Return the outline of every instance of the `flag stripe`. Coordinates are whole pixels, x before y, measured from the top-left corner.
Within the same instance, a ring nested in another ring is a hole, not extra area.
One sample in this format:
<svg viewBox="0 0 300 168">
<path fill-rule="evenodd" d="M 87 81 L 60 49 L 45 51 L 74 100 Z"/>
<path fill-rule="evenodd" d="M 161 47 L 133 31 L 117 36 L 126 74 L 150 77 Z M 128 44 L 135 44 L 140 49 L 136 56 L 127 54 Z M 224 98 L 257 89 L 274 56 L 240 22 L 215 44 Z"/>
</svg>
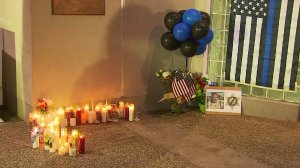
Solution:
<svg viewBox="0 0 300 168">
<path fill-rule="evenodd" d="M 250 83 L 251 79 L 252 71 L 253 62 L 254 50 L 256 34 L 256 29 L 255 25 L 258 25 L 256 24 L 257 22 L 257 18 L 253 17 L 252 20 L 251 24 L 252 26 L 251 25 L 250 37 L 249 41 L 250 41 L 249 47 L 248 58 L 246 66 L 247 66 L 246 73 L 245 83 Z M 255 71 L 257 69 L 256 67 Z M 259 36 L 258 38 L 260 38 Z"/>
<path fill-rule="evenodd" d="M 246 18 L 246 25 L 245 29 L 244 40 L 243 53 L 241 65 L 240 80 L 241 82 L 245 83 L 246 77 L 246 72 L 248 60 L 249 48 L 250 41 L 250 37 L 252 22 L 252 17 L 248 16 Z"/>
<path fill-rule="evenodd" d="M 294 46 L 294 52 L 293 61 L 291 77 L 290 86 L 290 90 L 294 90 L 295 88 L 295 84 L 297 76 L 298 64 L 299 59 L 300 45 L 296 45 L 299 44 L 300 44 L 300 16 L 299 18 L 300 11 L 298 11 L 297 29 L 296 38 L 296 40 Z"/>
<path fill-rule="evenodd" d="M 273 77 L 272 84 L 272 88 L 277 88 L 278 86 L 278 82 L 280 70 L 282 52 L 283 42 L 284 30 L 286 14 L 288 4 L 288 0 L 282 0 L 281 4 L 281 8 L 280 13 L 278 27 L 278 36 L 276 48 L 275 53 L 275 59 Z"/>
<path fill-rule="evenodd" d="M 275 7 L 276 11 L 274 15 L 274 21 L 273 25 L 272 38 L 270 54 L 269 63 L 269 69 L 267 75 L 267 82 L 266 86 L 268 87 L 272 87 L 273 79 L 274 68 L 275 64 L 276 54 L 276 49 L 278 38 L 280 38 L 278 35 L 279 32 L 280 34 L 279 25 L 280 15 L 286 15 L 281 12 L 285 12 L 287 11 L 283 11 L 281 7 L 282 6 L 282 2 L 286 0 L 277 0 L 276 3 Z M 283 25 L 284 27 L 284 22 Z M 284 17 L 283 19 L 285 19 Z"/>
<path fill-rule="evenodd" d="M 230 16 L 230 32 L 229 30 L 228 37 L 228 43 L 227 52 L 225 72 L 225 78 L 226 80 L 230 80 L 231 69 L 232 55 L 233 47 L 233 43 L 234 31 L 231 30 L 234 27 L 235 23 L 235 16 L 236 15 L 232 14 Z"/>
<path fill-rule="evenodd" d="M 271 49 L 271 45 L 273 32 L 274 16 L 275 12 L 276 0 L 270 0 L 269 3 L 269 9 L 267 21 L 267 29 L 266 36 L 265 47 L 264 54 L 263 59 L 264 57 L 262 72 L 261 85 L 263 86 L 267 86 L 267 77 L 269 69 L 270 55 Z"/>
<path fill-rule="evenodd" d="M 284 89 L 289 89 L 290 85 L 291 74 L 291 70 L 293 62 L 293 58 L 294 46 L 296 36 L 297 26 L 298 17 L 299 9 L 299 0 L 294 0 L 291 20 L 290 27 L 290 33 L 288 49 L 286 66 L 284 82 Z"/>
<path fill-rule="evenodd" d="M 241 17 L 240 15 L 236 15 L 235 18 L 234 34 L 233 39 L 233 48 L 231 61 L 231 65 L 230 80 L 231 80 L 235 81 L 235 77 L 237 64 L 237 58 L 239 42 L 240 31 L 240 27 Z"/>
<path fill-rule="evenodd" d="M 258 67 L 259 55 L 260 49 L 262 30 L 263 19 L 261 18 L 257 18 L 257 22 L 255 38 L 254 46 L 253 61 L 252 65 L 251 82 L 249 83 L 253 84 L 256 84 L 256 82 Z"/>
<path fill-rule="evenodd" d="M 289 67 L 287 67 L 288 51 L 290 36 L 291 20 L 293 12 L 293 6 L 294 0 L 289 0 L 289 2 L 287 8 L 287 12 L 285 20 L 285 26 L 284 31 L 282 52 L 282 56 L 280 64 L 280 70 L 279 77 L 278 88 L 282 89 L 284 88 L 285 74 L 286 68 L 291 68 L 291 66 Z"/>
<path fill-rule="evenodd" d="M 246 35 L 245 33 L 246 23 L 246 16 L 242 15 L 244 16 L 241 16 L 240 29 L 239 41 L 238 48 L 237 60 L 236 67 L 235 79 L 236 81 L 240 81 L 241 65 L 242 61 L 243 49 L 244 43 L 244 39 Z"/>
</svg>

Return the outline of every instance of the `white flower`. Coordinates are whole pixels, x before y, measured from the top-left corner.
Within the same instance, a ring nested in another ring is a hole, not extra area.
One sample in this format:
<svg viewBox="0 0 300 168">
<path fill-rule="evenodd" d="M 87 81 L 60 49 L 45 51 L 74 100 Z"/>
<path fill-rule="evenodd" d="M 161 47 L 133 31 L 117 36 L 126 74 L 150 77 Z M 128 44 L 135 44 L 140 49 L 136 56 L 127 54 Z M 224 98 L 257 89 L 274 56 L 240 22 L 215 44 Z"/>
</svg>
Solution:
<svg viewBox="0 0 300 168">
<path fill-rule="evenodd" d="M 159 77 L 161 75 L 157 72 L 155 73 L 156 77 Z"/>
<path fill-rule="evenodd" d="M 163 78 L 167 79 L 166 78 L 170 75 L 170 72 L 168 71 L 166 71 L 162 73 Z"/>
</svg>

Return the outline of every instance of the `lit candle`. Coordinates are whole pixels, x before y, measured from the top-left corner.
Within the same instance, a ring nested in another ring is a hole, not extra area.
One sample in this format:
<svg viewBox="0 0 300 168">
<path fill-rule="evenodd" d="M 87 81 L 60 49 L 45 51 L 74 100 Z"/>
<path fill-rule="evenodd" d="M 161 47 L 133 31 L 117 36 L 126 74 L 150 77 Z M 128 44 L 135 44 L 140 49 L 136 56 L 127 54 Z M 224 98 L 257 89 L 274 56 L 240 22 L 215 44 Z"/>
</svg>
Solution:
<svg viewBox="0 0 300 168">
<path fill-rule="evenodd" d="M 76 118 L 70 118 L 70 126 L 76 126 Z"/>
<path fill-rule="evenodd" d="M 38 127 L 33 127 L 33 129 L 31 133 L 31 140 L 33 148 L 39 148 L 39 136 Z"/>
<path fill-rule="evenodd" d="M 95 108 L 96 116 L 95 124 L 96 123 L 100 123 L 101 121 L 101 104 L 97 104 Z"/>
<path fill-rule="evenodd" d="M 133 121 L 134 117 L 134 104 L 131 104 L 129 107 L 129 121 Z"/>
<path fill-rule="evenodd" d="M 120 101 L 119 104 L 120 118 L 125 118 L 124 109 L 124 101 Z"/>
<path fill-rule="evenodd" d="M 87 119 L 87 112 L 83 111 L 82 110 L 81 117 L 81 122 L 82 124 L 86 123 Z"/>
<path fill-rule="evenodd" d="M 76 110 L 76 124 L 79 125 L 81 124 L 81 116 L 82 110 L 78 107 Z"/>
<path fill-rule="evenodd" d="M 89 105 L 87 103 L 84 107 L 84 111 L 87 112 L 89 111 Z"/>
<path fill-rule="evenodd" d="M 125 119 L 128 120 L 129 120 L 129 108 L 130 104 L 126 103 L 125 110 Z"/>
<path fill-rule="evenodd" d="M 79 145 L 78 144 L 78 135 L 79 137 L 78 133 L 79 134 L 77 129 L 73 129 L 72 132 L 72 137 L 74 141 L 75 146 Z"/>
<path fill-rule="evenodd" d="M 59 155 L 65 155 L 66 150 L 65 149 L 63 145 L 61 145 L 58 151 Z"/>
<path fill-rule="evenodd" d="M 84 135 L 80 135 L 79 140 L 79 149 L 78 147 L 79 151 L 79 154 L 85 154 L 85 139 Z"/>
<path fill-rule="evenodd" d="M 71 146 L 69 149 L 69 156 L 76 156 L 76 147 Z"/>
<path fill-rule="evenodd" d="M 107 108 L 105 106 L 103 109 L 102 107 L 101 116 L 102 123 L 106 123 L 107 112 Z"/>
<path fill-rule="evenodd" d="M 55 143 L 55 132 L 53 126 L 50 128 L 50 135 L 49 144 L 50 148 L 49 151 L 50 153 L 54 153 L 56 151 L 56 147 L 57 147 Z"/>
<path fill-rule="evenodd" d="M 94 111 L 88 111 L 88 116 L 87 114 L 88 119 L 88 123 L 94 123 L 96 119 L 96 112 Z"/>
<path fill-rule="evenodd" d="M 63 144 L 67 142 L 68 139 L 67 128 L 62 128 L 61 131 L 61 140 Z"/>
<path fill-rule="evenodd" d="M 92 111 L 94 111 L 94 102 L 92 97 L 91 100 Z"/>
</svg>

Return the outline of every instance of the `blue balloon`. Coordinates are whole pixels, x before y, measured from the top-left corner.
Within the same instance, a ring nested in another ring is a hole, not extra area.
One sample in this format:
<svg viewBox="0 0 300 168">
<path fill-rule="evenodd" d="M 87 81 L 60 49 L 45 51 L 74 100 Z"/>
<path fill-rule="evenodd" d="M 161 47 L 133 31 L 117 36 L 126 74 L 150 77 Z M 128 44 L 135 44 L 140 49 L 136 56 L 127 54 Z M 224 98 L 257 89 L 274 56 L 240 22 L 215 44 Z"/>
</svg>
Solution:
<svg viewBox="0 0 300 168">
<path fill-rule="evenodd" d="M 184 23 L 185 23 L 191 26 L 196 22 L 201 20 L 202 19 L 202 15 L 201 14 L 198 10 L 194 9 L 189 9 L 185 11 L 182 18 L 183 22 Z"/>
<path fill-rule="evenodd" d="M 200 55 L 204 53 L 206 49 L 206 45 L 199 45 L 197 51 L 197 55 Z"/>
<path fill-rule="evenodd" d="M 190 28 L 187 24 L 183 23 L 180 23 L 176 25 L 175 26 L 173 30 L 173 34 L 176 40 L 180 41 L 184 41 L 188 39 L 189 39 L 190 35 L 191 37 L 191 32 Z"/>
<path fill-rule="evenodd" d="M 212 39 L 213 41 L 214 34 L 212 30 L 210 29 L 207 35 L 202 38 L 201 39 L 197 41 L 198 45 L 203 46 L 203 45 L 207 45 L 207 44 L 211 43 Z"/>
</svg>

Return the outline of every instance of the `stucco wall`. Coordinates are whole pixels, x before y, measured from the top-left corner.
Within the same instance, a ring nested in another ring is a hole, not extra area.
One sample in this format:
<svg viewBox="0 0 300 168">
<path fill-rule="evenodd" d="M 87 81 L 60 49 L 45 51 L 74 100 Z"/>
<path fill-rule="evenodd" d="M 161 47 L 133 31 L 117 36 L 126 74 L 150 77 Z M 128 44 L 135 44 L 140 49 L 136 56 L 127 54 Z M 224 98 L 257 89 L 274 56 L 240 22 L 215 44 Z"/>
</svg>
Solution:
<svg viewBox="0 0 300 168">
<path fill-rule="evenodd" d="M 163 49 L 160 44 L 160 38 L 162 33 L 166 31 L 163 24 L 163 19 L 166 13 L 170 10 L 179 10 L 194 7 L 194 0 L 183 1 L 177 0 L 153 0 L 149 1 L 129 0 L 125 0 L 124 9 L 122 13 L 121 0 L 114 0 L 106 1 L 106 14 L 93 16 L 75 15 L 68 16 L 51 14 L 51 0 L 43 0 L 39 1 L 32 1 L 32 6 L 33 76 L 33 98 L 42 97 L 49 97 L 53 99 L 57 105 L 64 105 L 88 102 L 91 96 L 98 100 L 103 100 L 107 98 L 116 98 L 123 97 L 138 104 L 138 106 L 153 109 L 158 108 L 157 102 L 163 91 L 161 85 L 153 76 L 155 71 L 161 68 L 165 69 L 183 67 L 184 65 L 184 57 L 177 52 L 170 52 Z"/>
</svg>

